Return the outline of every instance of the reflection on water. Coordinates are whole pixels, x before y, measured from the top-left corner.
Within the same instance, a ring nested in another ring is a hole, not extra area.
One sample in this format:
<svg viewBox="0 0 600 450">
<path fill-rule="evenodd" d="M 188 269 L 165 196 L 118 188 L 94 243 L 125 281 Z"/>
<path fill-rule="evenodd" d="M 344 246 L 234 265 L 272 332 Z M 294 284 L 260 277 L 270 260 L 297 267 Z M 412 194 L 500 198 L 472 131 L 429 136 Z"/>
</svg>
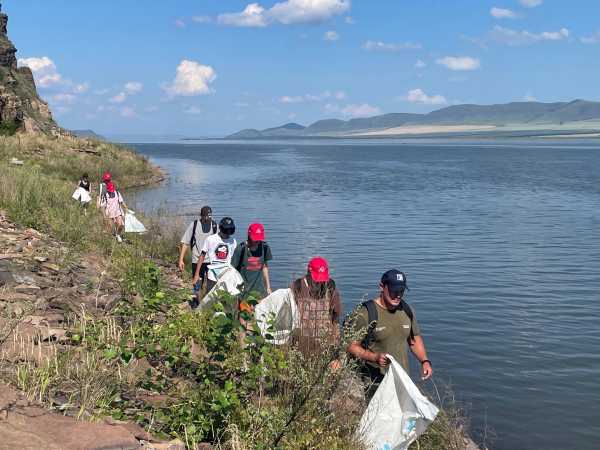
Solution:
<svg viewBox="0 0 600 450">
<path fill-rule="evenodd" d="M 383 143 L 322 141 L 306 143 L 265 143 L 141 144 L 134 146 L 169 171 L 169 183 L 140 192 L 134 201 L 145 210 L 162 207 L 176 214 L 196 214 L 203 204 L 210 203 L 217 218 L 228 214 L 236 219 L 240 239 L 250 221 L 263 221 L 274 256 L 271 272 L 274 287 L 283 287 L 303 272 L 309 257 L 319 254 L 329 259 L 347 311 L 366 295 L 376 295 L 379 274 L 394 266 L 406 271 L 411 289 L 408 300 L 416 309 L 439 379 L 451 381 L 458 396 L 472 406 L 473 428 L 479 431 L 486 423 L 498 436 L 494 449 L 596 449 L 600 440 L 600 409 L 596 407 L 600 370 L 600 242 L 598 238 L 600 195 L 597 171 L 600 166 L 600 152 L 595 143 L 537 142 L 533 145 L 510 142 L 470 142 L 448 145 L 387 141 Z"/>
</svg>

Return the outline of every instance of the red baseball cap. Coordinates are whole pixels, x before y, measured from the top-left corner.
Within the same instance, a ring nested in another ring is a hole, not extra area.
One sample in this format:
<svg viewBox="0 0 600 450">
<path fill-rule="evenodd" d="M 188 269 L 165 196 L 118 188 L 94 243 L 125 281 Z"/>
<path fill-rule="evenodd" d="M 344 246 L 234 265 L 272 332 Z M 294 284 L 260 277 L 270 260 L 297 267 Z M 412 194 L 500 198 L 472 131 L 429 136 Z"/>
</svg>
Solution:
<svg viewBox="0 0 600 450">
<path fill-rule="evenodd" d="M 102 179 L 104 182 L 108 182 L 111 181 L 111 177 L 112 179 L 110 172 L 107 171 L 103 174 Z"/>
<path fill-rule="evenodd" d="M 115 192 L 115 186 L 112 182 L 108 182 L 107 185 L 107 192 L 111 192 L 109 193 Z"/>
<path fill-rule="evenodd" d="M 330 280 L 329 274 L 329 270 L 327 261 L 321 257 L 316 257 L 311 259 L 308 265 L 308 272 L 310 273 L 312 280 L 319 283 L 322 282 L 326 282 Z"/>
<path fill-rule="evenodd" d="M 253 241 L 264 241 L 265 237 L 265 232 L 264 227 L 262 224 L 258 223 L 254 223 L 249 226 L 248 230 L 248 234 L 249 238 Z"/>
</svg>

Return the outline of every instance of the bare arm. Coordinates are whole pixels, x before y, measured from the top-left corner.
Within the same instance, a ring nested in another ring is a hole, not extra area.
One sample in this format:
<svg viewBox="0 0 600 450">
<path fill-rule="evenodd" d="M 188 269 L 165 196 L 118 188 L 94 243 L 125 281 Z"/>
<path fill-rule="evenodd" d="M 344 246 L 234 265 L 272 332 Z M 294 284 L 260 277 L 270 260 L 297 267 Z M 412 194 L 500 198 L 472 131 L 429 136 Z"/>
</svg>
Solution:
<svg viewBox="0 0 600 450">
<path fill-rule="evenodd" d="M 421 336 L 419 335 L 414 337 L 414 341 L 410 344 L 410 348 L 415 357 L 422 363 L 422 375 L 423 379 L 428 379 L 432 374 L 433 370 L 430 362 L 428 361 L 426 348 L 423 340 Z M 426 361 L 424 364 L 421 362 Z"/>
<path fill-rule="evenodd" d="M 376 353 L 362 347 L 359 341 L 352 341 L 347 348 L 347 352 L 356 358 L 366 361 L 374 363 L 380 366 L 380 367 L 384 367 L 388 365 L 389 361 L 386 356 L 382 353 Z"/>
<path fill-rule="evenodd" d="M 185 270 L 185 264 L 184 259 L 186 254 L 189 247 L 187 244 L 182 243 L 180 247 L 180 251 L 179 258 L 178 266 L 181 271 Z"/>
<path fill-rule="evenodd" d="M 192 282 L 194 284 L 195 284 L 199 281 L 200 277 L 200 273 L 201 267 L 205 260 L 206 253 L 202 252 L 199 258 Z"/>
<path fill-rule="evenodd" d="M 270 279 L 268 266 L 266 263 L 263 265 L 262 274 L 263 278 L 265 287 L 267 294 L 271 294 L 272 292 L 270 284 Z"/>
</svg>

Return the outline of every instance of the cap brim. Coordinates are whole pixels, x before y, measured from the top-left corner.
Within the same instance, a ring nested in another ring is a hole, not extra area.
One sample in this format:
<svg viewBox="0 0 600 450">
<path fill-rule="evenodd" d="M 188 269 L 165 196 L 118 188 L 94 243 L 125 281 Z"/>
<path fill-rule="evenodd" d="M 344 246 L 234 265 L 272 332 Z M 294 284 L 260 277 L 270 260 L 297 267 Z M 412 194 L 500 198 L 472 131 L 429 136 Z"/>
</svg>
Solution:
<svg viewBox="0 0 600 450">
<path fill-rule="evenodd" d="M 328 271 L 324 272 L 319 272 L 311 270 L 310 272 L 312 280 L 319 283 L 320 282 L 328 282 L 330 279 Z"/>
</svg>

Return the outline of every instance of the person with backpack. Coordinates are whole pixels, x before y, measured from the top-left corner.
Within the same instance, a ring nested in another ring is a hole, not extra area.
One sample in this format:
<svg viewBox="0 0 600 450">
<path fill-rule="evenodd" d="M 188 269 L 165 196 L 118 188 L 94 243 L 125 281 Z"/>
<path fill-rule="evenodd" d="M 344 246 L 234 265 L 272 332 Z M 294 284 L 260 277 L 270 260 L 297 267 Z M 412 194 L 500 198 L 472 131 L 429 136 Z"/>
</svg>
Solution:
<svg viewBox="0 0 600 450">
<path fill-rule="evenodd" d="M 206 238 L 217 233 L 217 224 L 212 218 L 212 209 L 208 206 L 202 206 L 200 213 L 200 219 L 197 219 L 190 223 L 181 239 L 181 245 L 179 257 L 178 266 L 181 271 L 185 271 L 185 264 L 184 259 L 188 249 L 191 249 L 191 275 L 194 276 L 203 246 Z M 206 262 L 201 265 L 199 273 L 200 275 L 199 281 L 194 287 L 194 293 L 202 291 L 203 285 L 207 270 L 208 264 Z"/>
<path fill-rule="evenodd" d="M 309 261 L 306 275 L 294 281 L 291 286 L 291 290 L 298 309 L 299 323 L 298 329 L 293 332 L 292 341 L 301 353 L 307 356 L 333 349 L 339 344 L 340 338 L 339 320 L 342 315 L 341 297 L 334 280 L 330 277 L 328 264 L 327 260 L 321 257 L 314 257 Z M 337 369 L 340 365 L 336 356 L 332 355 L 335 359 L 331 363 L 331 369 Z"/>
<path fill-rule="evenodd" d="M 102 175 L 102 180 L 99 184 L 99 192 L 97 200 L 97 207 L 100 208 L 101 206 L 102 199 L 103 199 L 107 192 L 107 187 L 108 183 L 112 182 L 112 177 L 111 172 L 107 171 Z"/>
<path fill-rule="evenodd" d="M 127 207 L 120 192 L 116 188 L 112 182 L 108 182 L 106 186 L 106 192 L 101 199 L 100 204 L 104 209 L 105 217 L 112 222 L 114 235 L 119 243 L 123 242 L 121 235 L 124 230 L 124 211 Z"/>
<path fill-rule="evenodd" d="M 246 241 L 238 244 L 232 258 L 231 264 L 241 275 L 244 280 L 244 284 L 242 294 L 242 299 L 254 292 L 258 294 L 260 299 L 264 298 L 272 292 L 270 284 L 268 262 L 272 260 L 272 253 L 270 247 L 265 241 L 265 233 L 264 226 L 259 223 L 252 223 L 248 229 L 248 237 Z"/>
<path fill-rule="evenodd" d="M 87 173 L 84 173 L 79 180 L 75 191 L 71 197 L 79 201 L 82 207 L 85 214 L 87 214 L 87 207 L 91 199 L 90 190 L 91 192 L 91 184 Z"/>
<path fill-rule="evenodd" d="M 383 378 L 390 362 L 386 355 L 390 354 L 401 364 L 405 371 L 409 374 L 408 347 L 420 363 L 422 379 L 427 379 L 431 376 L 433 371 L 431 362 L 427 357 L 427 351 L 413 310 L 403 298 L 406 290 L 408 290 L 405 274 L 399 270 L 393 269 L 384 273 L 381 278 L 379 296 L 375 299 L 362 303 L 355 315 L 351 317 L 350 325 L 352 330 L 363 335 L 362 340 L 351 341 L 346 349 L 348 353 L 362 362 L 361 373 L 370 383 L 367 392 L 368 399 L 373 395 Z"/>
<path fill-rule="evenodd" d="M 216 283 L 221 273 L 230 266 L 231 259 L 237 246 L 237 242 L 233 235 L 235 232 L 235 225 L 233 219 L 229 217 L 224 217 L 219 224 L 219 230 L 217 234 L 212 234 L 206 238 L 200 251 L 200 255 L 192 282 L 195 286 L 200 278 L 200 269 L 205 262 L 207 263 L 206 282 L 206 292 L 210 291 Z"/>
</svg>

